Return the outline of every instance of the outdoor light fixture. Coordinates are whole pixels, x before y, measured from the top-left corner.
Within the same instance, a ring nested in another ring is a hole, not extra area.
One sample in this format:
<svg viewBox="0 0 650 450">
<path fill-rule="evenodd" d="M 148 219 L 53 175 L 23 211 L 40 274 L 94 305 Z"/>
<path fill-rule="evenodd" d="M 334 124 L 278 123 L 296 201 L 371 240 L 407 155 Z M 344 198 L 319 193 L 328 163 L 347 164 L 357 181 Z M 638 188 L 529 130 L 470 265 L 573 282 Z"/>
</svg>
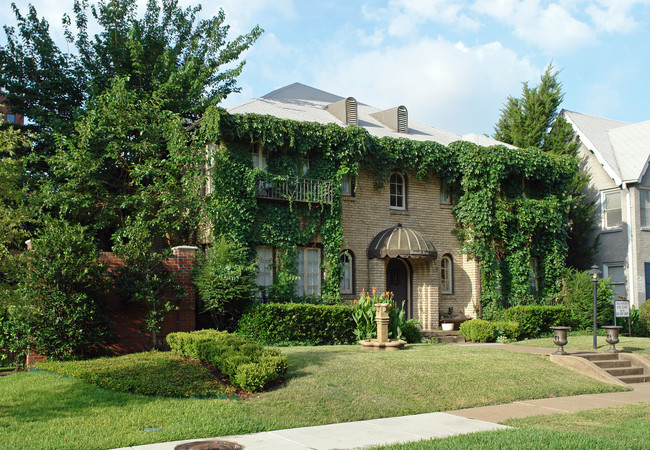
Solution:
<svg viewBox="0 0 650 450">
<path fill-rule="evenodd" d="M 593 265 L 589 273 L 592 277 L 593 285 L 593 349 L 596 350 L 597 348 L 597 284 L 599 276 L 602 274 L 597 265 Z"/>
</svg>

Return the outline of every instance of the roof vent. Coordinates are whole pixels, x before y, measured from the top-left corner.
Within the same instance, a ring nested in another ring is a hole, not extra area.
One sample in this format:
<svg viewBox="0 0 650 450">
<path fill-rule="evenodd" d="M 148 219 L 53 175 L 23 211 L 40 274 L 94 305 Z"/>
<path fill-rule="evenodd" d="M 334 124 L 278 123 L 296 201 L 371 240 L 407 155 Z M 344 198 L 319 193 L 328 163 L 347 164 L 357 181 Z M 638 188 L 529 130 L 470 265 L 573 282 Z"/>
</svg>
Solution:
<svg viewBox="0 0 650 450">
<path fill-rule="evenodd" d="M 326 106 L 325 109 L 346 125 L 358 126 L 358 111 L 357 102 L 352 96 Z"/>
<path fill-rule="evenodd" d="M 408 133 L 408 112 L 406 106 L 398 106 L 390 109 L 370 114 L 373 117 L 385 126 L 398 133 Z"/>
</svg>

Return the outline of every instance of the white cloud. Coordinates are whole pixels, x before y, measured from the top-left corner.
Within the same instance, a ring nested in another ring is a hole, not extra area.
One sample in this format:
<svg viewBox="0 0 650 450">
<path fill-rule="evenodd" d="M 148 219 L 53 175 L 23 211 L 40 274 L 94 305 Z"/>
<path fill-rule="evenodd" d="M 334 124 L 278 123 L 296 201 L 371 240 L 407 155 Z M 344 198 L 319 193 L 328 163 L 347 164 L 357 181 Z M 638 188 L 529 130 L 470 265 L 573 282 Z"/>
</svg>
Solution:
<svg viewBox="0 0 650 450">
<path fill-rule="evenodd" d="M 440 38 L 421 40 L 402 47 L 393 47 L 340 57 L 337 64 L 323 70 L 314 77 L 314 86 L 342 96 L 353 96 L 359 101 L 382 109 L 400 105 L 406 106 L 412 119 L 437 127 L 460 133 L 475 132 L 491 134 L 500 110 L 508 95 L 518 95 L 521 89 L 521 81 L 536 78 L 540 72 L 528 60 L 503 47 L 499 42 L 473 46 L 459 42 L 455 43 Z"/>
<path fill-rule="evenodd" d="M 632 10 L 637 6 L 650 5 L 650 0 L 600 0 L 595 4 L 591 4 L 587 7 L 586 12 L 591 18 L 595 26 L 600 30 L 611 32 L 628 33 L 636 30 L 640 25 L 635 19 L 634 14 Z"/>
<path fill-rule="evenodd" d="M 543 3 L 539 0 L 477 0 L 472 7 L 475 11 L 495 18 L 512 28 L 514 35 L 518 38 L 537 46 L 542 49 L 553 54 L 566 53 L 596 42 L 596 33 L 588 24 L 575 18 L 571 12 L 575 5 L 569 2 Z"/>
</svg>

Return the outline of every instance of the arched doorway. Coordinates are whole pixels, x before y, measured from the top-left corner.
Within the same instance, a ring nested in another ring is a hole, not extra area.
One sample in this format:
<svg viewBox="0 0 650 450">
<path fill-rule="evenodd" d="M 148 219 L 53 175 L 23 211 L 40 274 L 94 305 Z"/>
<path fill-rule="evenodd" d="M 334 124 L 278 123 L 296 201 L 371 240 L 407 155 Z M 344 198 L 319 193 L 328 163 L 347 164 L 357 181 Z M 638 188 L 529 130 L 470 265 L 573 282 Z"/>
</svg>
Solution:
<svg viewBox="0 0 650 450">
<path fill-rule="evenodd" d="M 411 317 L 409 296 L 410 284 L 410 271 L 407 263 L 402 259 L 398 258 L 394 258 L 389 260 L 386 270 L 386 281 L 387 291 L 393 292 L 396 306 L 401 309 L 404 308 L 407 317 Z"/>
</svg>

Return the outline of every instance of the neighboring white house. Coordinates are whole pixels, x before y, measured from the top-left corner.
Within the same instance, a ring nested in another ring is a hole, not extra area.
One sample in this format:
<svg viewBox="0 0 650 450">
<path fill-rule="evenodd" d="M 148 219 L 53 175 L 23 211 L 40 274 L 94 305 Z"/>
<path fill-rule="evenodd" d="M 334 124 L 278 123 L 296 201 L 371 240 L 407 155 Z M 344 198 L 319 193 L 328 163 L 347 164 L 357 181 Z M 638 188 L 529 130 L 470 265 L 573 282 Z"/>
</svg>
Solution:
<svg viewBox="0 0 650 450">
<path fill-rule="evenodd" d="M 650 175 L 647 171 L 650 154 L 650 121 L 632 124 L 565 110 L 561 114 L 572 126 L 580 144 L 579 151 L 583 161 L 582 169 L 592 177 L 586 191 L 590 200 L 596 200 L 598 233 L 600 237 L 600 246 L 594 261 L 603 271 L 603 276 L 610 278 L 618 296 L 626 298 L 638 308 L 650 295 Z"/>
</svg>

